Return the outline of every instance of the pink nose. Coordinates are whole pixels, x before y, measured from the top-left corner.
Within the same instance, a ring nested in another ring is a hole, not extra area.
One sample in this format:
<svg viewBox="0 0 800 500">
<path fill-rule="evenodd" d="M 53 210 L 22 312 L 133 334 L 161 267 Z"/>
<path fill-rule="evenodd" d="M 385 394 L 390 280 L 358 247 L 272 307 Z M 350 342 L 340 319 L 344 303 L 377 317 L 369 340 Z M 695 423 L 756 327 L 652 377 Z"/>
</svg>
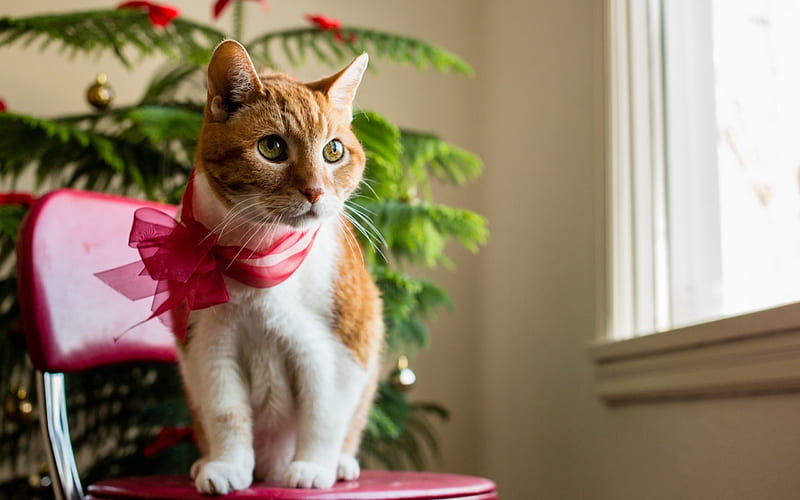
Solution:
<svg viewBox="0 0 800 500">
<path fill-rule="evenodd" d="M 311 204 L 316 203 L 319 198 L 324 194 L 324 190 L 320 187 L 305 187 L 298 190 L 308 199 Z"/>
</svg>

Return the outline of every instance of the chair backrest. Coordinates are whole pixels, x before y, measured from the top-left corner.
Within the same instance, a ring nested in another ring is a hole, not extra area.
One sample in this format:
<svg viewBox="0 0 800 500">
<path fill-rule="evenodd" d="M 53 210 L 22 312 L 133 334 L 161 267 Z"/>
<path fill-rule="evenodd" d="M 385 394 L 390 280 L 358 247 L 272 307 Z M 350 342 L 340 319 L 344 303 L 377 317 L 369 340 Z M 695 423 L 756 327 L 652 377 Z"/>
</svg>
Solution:
<svg viewBox="0 0 800 500">
<path fill-rule="evenodd" d="M 133 325 L 150 316 L 150 300 L 131 301 L 107 286 L 95 274 L 139 260 L 138 252 L 126 245 L 135 210 L 146 205 L 174 215 L 177 207 L 114 196 L 71 190 L 57 190 L 39 199 L 31 209 L 21 229 L 17 251 L 19 296 L 28 351 L 36 369 L 40 422 L 56 500 L 86 500 L 72 449 L 67 418 L 67 402 L 63 372 L 72 372 L 108 364 L 130 361 L 176 361 L 174 334 L 156 318 L 120 335 Z M 494 484 L 486 479 L 436 474 L 373 472 L 366 471 L 358 483 L 321 493 L 277 489 L 264 484 L 244 495 L 250 498 L 317 498 L 324 499 L 362 498 L 389 499 L 456 498 L 480 500 L 497 500 Z M 188 477 L 135 478 L 109 480 L 93 486 L 89 497 L 203 499 Z"/>
<path fill-rule="evenodd" d="M 138 259 L 138 251 L 127 246 L 134 210 L 144 206 L 151 206 L 173 215 L 177 212 L 174 206 L 91 192 L 62 189 L 45 195 L 34 204 L 24 222 L 18 239 L 17 256 L 17 277 L 23 325 L 29 354 L 35 367 L 44 372 L 70 372 L 124 361 L 154 361 L 175 362 L 174 336 L 159 320 L 152 320 L 126 332 L 132 325 L 150 316 L 150 301 L 146 299 L 134 302 L 113 290 L 96 277 L 95 273 L 130 263 Z"/>
<path fill-rule="evenodd" d="M 138 207 L 151 206 L 174 216 L 177 208 L 173 206 L 90 192 L 62 189 L 43 196 L 32 207 L 21 227 L 17 245 L 17 277 L 20 306 L 28 353 L 37 371 L 37 386 L 40 422 L 53 484 L 53 492 L 56 500 L 83 500 L 84 496 L 70 440 L 63 372 L 72 372 L 125 361 L 176 362 L 174 336 L 159 320 L 151 320 L 127 332 L 129 328 L 150 315 L 150 302 L 146 300 L 134 302 L 112 290 L 94 274 L 138 260 L 138 252 L 127 245 L 134 212 Z"/>
</svg>

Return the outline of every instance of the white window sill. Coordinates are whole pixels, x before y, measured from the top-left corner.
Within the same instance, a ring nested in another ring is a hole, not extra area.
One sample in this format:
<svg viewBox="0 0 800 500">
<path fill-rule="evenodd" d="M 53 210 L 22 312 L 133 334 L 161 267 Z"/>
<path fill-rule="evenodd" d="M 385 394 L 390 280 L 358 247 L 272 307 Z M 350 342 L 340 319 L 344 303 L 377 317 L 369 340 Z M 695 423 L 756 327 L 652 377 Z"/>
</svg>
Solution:
<svg viewBox="0 0 800 500">
<path fill-rule="evenodd" d="M 673 398 L 713 397 L 800 391 L 800 302 L 771 309 L 660 333 L 618 341 L 604 340 L 596 342 L 590 349 L 596 368 L 597 391 L 600 397 L 610 403 L 624 403 L 646 400 Z"/>
</svg>

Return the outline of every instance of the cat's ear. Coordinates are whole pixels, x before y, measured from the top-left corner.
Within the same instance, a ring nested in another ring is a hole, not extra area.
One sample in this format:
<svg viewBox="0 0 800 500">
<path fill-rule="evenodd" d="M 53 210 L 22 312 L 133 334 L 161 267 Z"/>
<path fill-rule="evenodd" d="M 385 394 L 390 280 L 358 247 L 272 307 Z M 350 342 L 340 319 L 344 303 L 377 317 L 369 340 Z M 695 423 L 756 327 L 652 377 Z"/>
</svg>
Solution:
<svg viewBox="0 0 800 500">
<path fill-rule="evenodd" d="M 368 64 L 368 57 L 367 53 L 363 53 L 352 61 L 348 66 L 339 72 L 333 75 L 318 81 L 307 84 L 310 88 L 321 91 L 327 95 L 329 101 L 333 107 L 347 113 L 352 120 L 352 106 L 356 93 Z"/>
<path fill-rule="evenodd" d="M 245 48 L 239 43 L 233 40 L 226 40 L 219 44 L 212 55 L 208 67 L 208 108 L 211 118 L 216 121 L 225 121 L 228 116 L 242 105 L 255 92 L 263 92 L 263 86 L 256 70 Z"/>
</svg>

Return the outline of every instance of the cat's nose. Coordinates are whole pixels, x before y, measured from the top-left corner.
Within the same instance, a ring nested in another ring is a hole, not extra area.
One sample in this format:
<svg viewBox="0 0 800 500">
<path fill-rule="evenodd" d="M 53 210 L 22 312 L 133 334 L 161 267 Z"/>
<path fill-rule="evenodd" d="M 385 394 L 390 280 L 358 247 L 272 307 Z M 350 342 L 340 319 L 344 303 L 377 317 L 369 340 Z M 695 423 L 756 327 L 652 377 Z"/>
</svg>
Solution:
<svg viewBox="0 0 800 500">
<path fill-rule="evenodd" d="M 308 199 L 310 203 L 314 204 L 324 193 L 324 189 L 320 187 L 305 187 L 298 190 Z"/>
</svg>

